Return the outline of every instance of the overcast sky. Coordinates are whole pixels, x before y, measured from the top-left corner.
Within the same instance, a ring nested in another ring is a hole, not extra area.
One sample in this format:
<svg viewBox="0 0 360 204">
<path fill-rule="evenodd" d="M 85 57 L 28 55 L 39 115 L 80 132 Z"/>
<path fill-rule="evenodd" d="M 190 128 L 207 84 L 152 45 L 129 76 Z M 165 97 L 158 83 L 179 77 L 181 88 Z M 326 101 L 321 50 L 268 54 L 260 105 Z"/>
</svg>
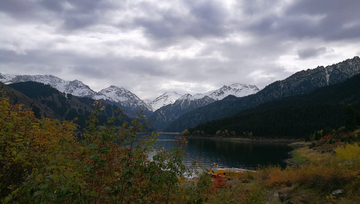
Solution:
<svg viewBox="0 0 360 204">
<path fill-rule="evenodd" d="M 78 79 L 97 91 L 112 85 L 126 88 L 143 99 L 154 98 L 167 91 L 176 91 L 182 94 L 204 92 L 219 88 L 225 84 L 239 83 L 252 84 L 262 88 L 275 81 L 284 79 L 297 71 L 324 65 L 330 65 L 360 55 L 360 0 L 67 0 L 0 0 L 0 73 L 15 74 L 51 74 L 66 80 Z"/>
</svg>

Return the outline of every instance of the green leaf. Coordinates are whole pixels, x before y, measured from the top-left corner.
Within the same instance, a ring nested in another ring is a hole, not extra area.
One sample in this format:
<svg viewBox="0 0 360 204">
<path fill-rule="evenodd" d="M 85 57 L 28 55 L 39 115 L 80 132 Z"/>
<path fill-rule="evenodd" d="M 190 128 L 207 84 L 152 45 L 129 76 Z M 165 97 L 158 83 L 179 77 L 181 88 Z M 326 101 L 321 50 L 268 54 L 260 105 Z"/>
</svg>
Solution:
<svg viewBox="0 0 360 204">
<path fill-rule="evenodd" d="M 85 167 L 86 171 L 89 172 L 90 172 L 93 166 L 91 165 L 89 165 Z"/>
<path fill-rule="evenodd" d="M 7 203 L 12 200 L 12 195 L 10 194 L 4 199 L 3 203 Z"/>
<path fill-rule="evenodd" d="M 97 167 L 104 167 L 105 165 L 105 160 L 101 160 L 97 163 Z"/>
<path fill-rule="evenodd" d="M 90 157 L 91 160 L 98 160 L 100 157 L 100 153 L 96 154 L 95 154 L 91 156 Z"/>
<path fill-rule="evenodd" d="M 110 147 L 108 146 L 104 146 L 106 147 L 102 147 L 100 150 L 100 153 L 106 153 L 110 151 Z"/>
<path fill-rule="evenodd" d="M 98 145 L 96 144 L 90 144 L 89 147 L 90 150 L 93 150 L 98 148 Z"/>
<path fill-rule="evenodd" d="M 159 155 L 155 155 L 154 157 L 153 155 L 153 160 L 156 161 L 160 160 L 160 156 Z"/>
</svg>

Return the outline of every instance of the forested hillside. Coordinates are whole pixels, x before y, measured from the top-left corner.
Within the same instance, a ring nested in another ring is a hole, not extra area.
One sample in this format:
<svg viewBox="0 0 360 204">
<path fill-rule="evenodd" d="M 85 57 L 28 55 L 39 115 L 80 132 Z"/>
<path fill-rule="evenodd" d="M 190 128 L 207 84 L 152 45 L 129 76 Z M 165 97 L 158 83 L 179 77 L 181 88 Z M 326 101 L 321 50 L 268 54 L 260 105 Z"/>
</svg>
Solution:
<svg viewBox="0 0 360 204">
<path fill-rule="evenodd" d="M 225 136 L 233 131 L 237 135 L 270 137 L 293 138 L 301 138 L 313 132 L 327 127 L 334 128 L 344 126 L 346 121 L 355 120 L 360 126 L 360 75 L 357 75 L 342 83 L 320 88 L 308 94 L 289 97 L 279 100 L 265 103 L 255 108 L 242 111 L 232 116 L 223 119 L 215 120 L 201 124 L 188 130 L 191 132 L 202 131 L 206 134 L 216 134 Z"/>
<path fill-rule="evenodd" d="M 199 124 L 208 121 L 228 117 L 239 111 L 255 107 L 266 102 L 277 100 L 285 97 L 299 95 L 308 93 L 318 88 L 340 83 L 353 76 L 360 73 L 360 59 L 357 55 L 356 57 L 346 60 L 342 62 L 324 67 L 320 66 L 314 69 L 305 70 L 298 72 L 283 80 L 274 82 L 255 94 L 249 96 L 238 98 L 226 98 L 222 100 L 194 110 L 185 114 L 180 117 L 166 128 L 165 131 L 183 131 L 185 128 L 194 127 Z"/>
<path fill-rule="evenodd" d="M 84 97 L 77 97 L 70 94 L 66 94 L 62 93 L 48 85 L 36 82 L 28 81 L 30 82 L 24 82 L 16 83 L 8 85 L 8 87 L 16 90 L 27 96 L 27 97 L 33 101 L 32 103 L 37 105 L 37 107 L 40 107 L 39 110 L 35 109 L 35 113 L 40 111 L 40 108 L 46 112 L 51 111 L 52 115 L 44 114 L 43 113 L 42 117 L 56 118 L 62 120 L 74 120 L 75 118 L 75 123 L 79 125 L 80 127 L 84 127 L 87 119 L 93 110 L 92 106 L 96 100 L 90 98 Z M 108 117 L 116 116 L 114 111 L 120 109 L 116 106 L 103 103 L 104 109 L 99 117 L 100 123 L 106 123 Z M 130 121 L 130 118 L 124 114 L 123 119 L 125 121 Z M 18 103 L 17 101 L 14 101 L 14 105 Z M 7 85 L 3 85 L 4 87 Z"/>
</svg>

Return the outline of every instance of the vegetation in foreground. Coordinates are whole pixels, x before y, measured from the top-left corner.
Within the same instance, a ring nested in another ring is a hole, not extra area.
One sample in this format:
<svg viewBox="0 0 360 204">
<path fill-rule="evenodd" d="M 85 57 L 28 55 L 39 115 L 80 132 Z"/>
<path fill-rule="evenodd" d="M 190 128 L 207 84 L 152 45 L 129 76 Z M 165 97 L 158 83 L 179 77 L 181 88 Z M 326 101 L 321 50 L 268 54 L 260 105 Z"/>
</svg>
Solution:
<svg viewBox="0 0 360 204">
<path fill-rule="evenodd" d="M 294 160 L 296 165 L 292 165 L 283 170 L 278 167 L 259 168 L 258 172 L 247 172 L 237 179 L 218 178 L 213 180 L 204 172 L 196 183 L 180 183 L 177 179 L 189 170 L 182 164 L 183 152 L 180 147 L 186 143 L 180 138 L 177 147 L 167 151 L 154 148 L 155 135 L 141 141 L 137 140 L 136 132 L 142 129 L 141 117 L 130 124 L 124 123 L 120 129 L 112 125 L 116 118 L 109 119 L 109 125 L 98 125 L 96 111 L 90 117 L 82 139 L 77 139 L 76 125 L 69 121 L 61 122 L 50 119 L 36 119 L 30 110 L 22 110 L 20 105 L 11 106 L 6 97 L 2 96 L 0 104 L 0 202 L 5 203 L 358 203 L 360 199 L 360 148 L 358 144 L 359 130 L 355 129 L 342 135 L 341 131 L 328 132 L 317 141 L 296 150 Z M 314 133 L 314 137 L 325 134 L 325 131 Z M 101 110 L 101 103 L 95 103 L 96 108 Z M 150 152 L 154 154 L 151 159 L 146 159 Z"/>
</svg>

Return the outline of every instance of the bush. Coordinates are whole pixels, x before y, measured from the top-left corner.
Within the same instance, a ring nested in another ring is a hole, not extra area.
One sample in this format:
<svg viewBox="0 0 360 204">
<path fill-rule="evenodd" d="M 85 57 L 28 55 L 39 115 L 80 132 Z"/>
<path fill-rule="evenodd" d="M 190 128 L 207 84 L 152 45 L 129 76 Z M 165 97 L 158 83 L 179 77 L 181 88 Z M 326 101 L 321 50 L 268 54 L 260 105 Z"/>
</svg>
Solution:
<svg viewBox="0 0 360 204">
<path fill-rule="evenodd" d="M 152 135 L 142 139 L 138 139 L 137 134 L 147 123 L 141 115 L 130 123 L 125 123 L 120 127 L 113 126 L 117 118 L 110 118 L 108 125 L 98 125 L 98 116 L 102 107 L 100 101 L 94 104 L 95 110 L 89 118 L 81 140 L 77 140 L 76 125 L 69 121 L 60 122 L 52 119 L 36 119 L 30 110 L 22 110 L 21 106 L 10 106 L 8 98 L 2 96 L 0 104 L 0 202 L 5 203 L 26 203 L 30 201 L 34 203 L 129 203 L 164 203 L 177 198 L 178 180 L 185 172 L 191 171 L 182 164 L 184 152 L 180 149 L 187 142 L 182 138 L 177 139 L 177 146 L 167 151 L 155 148 L 156 135 Z M 155 156 L 150 159 L 146 159 L 150 153 Z"/>
<path fill-rule="evenodd" d="M 348 161 L 359 164 L 360 162 L 360 147 L 356 143 L 354 144 L 346 144 L 346 146 L 344 147 L 339 147 L 335 149 L 335 151 L 337 154 L 338 159 L 340 159 L 340 161 L 344 162 Z"/>
</svg>

